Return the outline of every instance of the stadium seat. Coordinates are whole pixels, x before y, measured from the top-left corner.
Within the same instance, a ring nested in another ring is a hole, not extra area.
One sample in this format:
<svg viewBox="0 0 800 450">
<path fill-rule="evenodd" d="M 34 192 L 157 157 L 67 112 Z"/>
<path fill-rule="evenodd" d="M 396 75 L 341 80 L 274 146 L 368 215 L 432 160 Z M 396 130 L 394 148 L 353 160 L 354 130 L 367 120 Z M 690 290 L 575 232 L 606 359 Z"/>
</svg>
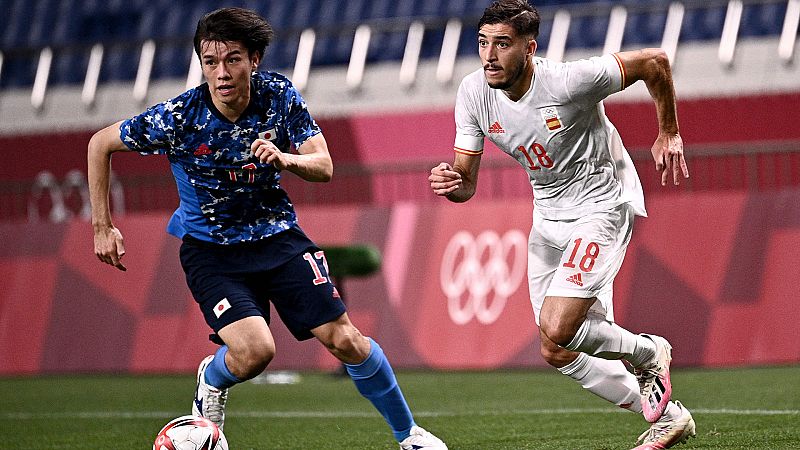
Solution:
<svg viewBox="0 0 800 450">
<path fill-rule="evenodd" d="M 29 86 L 33 84 L 36 67 L 38 60 L 38 55 L 17 53 L 18 54 L 6 54 L 3 63 L 2 75 L 0 78 L 0 88 L 19 88 Z"/>
<path fill-rule="evenodd" d="M 662 40 L 667 17 L 667 9 L 656 13 L 629 13 L 627 19 L 625 30 L 623 37 L 623 46 L 659 45 Z"/>
<path fill-rule="evenodd" d="M 785 17 L 787 7 L 787 3 L 771 3 L 773 4 L 755 5 L 744 5 L 740 30 L 740 37 L 757 36 L 780 35 Z"/>
<path fill-rule="evenodd" d="M 40 48 L 52 45 L 54 54 L 50 80 L 55 84 L 74 84 L 83 82 L 91 44 L 105 42 L 104 62 L 99 81 L 131 81 L 136 77 L 142 40 L 153 38 L 158 41 L 152 78 L 183 78 L 188 70 L 192 36 L 197 22 L 202 15 L 221 6 L 217 0 L 193 0 L 182 2 L 170 0 L 5 0 L 4 14 L 0 15 L 0 48 L 4 55 L 0 88 L 31 86 L 33 81 Z M 404 21 L 423 19 L 444 24 L 448 18 L 459 17 L 464 23 L 458 50 L 459 55 L 475 55 L 474 26 L 488 2 L 475 0 L 443 0 L 439 2 L 424 0 L 350 0 L 343 2 L 336 0 L 230 0 L 225 5 L 251 8 L 266 16 L 276 30 L 276 38 L 267 51 L 265 67 L 282 70 L 293 67 L 300 33 L 305 28 L 314 27 L 318 30 L 312 65 L 343 65 L 349 62 L 354 31 L 359 23 L 370 22 L 375 24 L 394 18 Z M 610 8 L 612 4 L 624 4 L 630 7 L 622 46 L 652 45 L 660 43 L 666 18 L 667 4 L 660 0 L 540 0 L 535 3 L 540 10 L 549 9 L 540 28 L 539 53 L 548 46 L 552 15 L 555 9 L 578 3 L 589 4 L 599 15 L 573 14 L 567 42 L 567 48 L 600 48 L 604 44 Z M 687 3 L 681 40 L 711 40 L 720 38 L 727 8 L 726 4 Z M 786 10 L 785 0 L 760 4 L 745 3 L 740 31 L 742 37 L 775 36 L 780 34 Z M 374 27 L 367 62 L 402 60 L 408 28 L 401 27 L 381 31 Z M 444 31 L 442 27 L 428 25 L 425 30 L 421 58 L 438 58 Z M 653 7 L 653 12 L 643 12 L 642 7 Z"/>
<path fill-rule="evenodd" d="M 32 46 L 41 47 L 60 43 L 53 39 L 53 31 L 58 18 L 58 4 L 56 0 L 42 0 L 44 1 L 34 2 L 35 6 L 31 22 L 27 23 L 28 38 L 27 43 Z"/>
<path fill-rule="evenodd" d="M 14 0 L 14 2 L 9 10 L 4 12 L 8 17 L 8 27 L 3 29 L 3 48 L 26 47 L 30 45 L 29 35 L 28 31 L 34 19 L 35 11 L 34 13 L 35 6 L 34 2 L 22 0 Z"/>
<path fill-rule="evenodd" d="M 711 40 L 720 38 L 726 14 L 726 6 L 719 6 L 710 8 L 686 8 L 681 34 L 684 39 L 703 41 Z"/>
<path fill-rule="evenodd" d="M 88 64 L 89 50 L 80 48 L 67 48 L 54 51 L 54 55 L 50 73 L 49 84 L 58 85 L 69 85 L 82 84 L 84 81 Z"/>
<path fill-rule="evenodd" d="M 602 48 L 604 44 L 609 20 L 608 14 L 598 16 L 582 16 L 572 17 L 566 43 L 567 48 Z"/>
<path fill-rule="evenodd" d="M 443 10 L 443 14 L 449 17 L 465 17 L 473 15 L 479 15 L 482 9 L 475 14 L 473 10 L 478 2 L 471 0 L 451 0 L 445 3 Z M 485 4 L 479 4 L 480 8 L 485 8 Z"/>
</svg>

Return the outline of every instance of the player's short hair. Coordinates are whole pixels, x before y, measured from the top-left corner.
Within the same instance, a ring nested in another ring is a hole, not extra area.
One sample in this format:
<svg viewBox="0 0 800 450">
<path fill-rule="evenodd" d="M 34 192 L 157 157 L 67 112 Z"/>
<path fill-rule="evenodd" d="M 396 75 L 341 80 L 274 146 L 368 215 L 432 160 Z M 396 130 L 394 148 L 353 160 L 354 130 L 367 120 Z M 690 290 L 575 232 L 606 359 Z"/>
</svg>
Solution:
<svg viewBox="0 0 800 450">
<path fill-rule="evenodd" d="M 274 34 L 272 26 L 266 20 L 253 10 L 233 7 L 215 10 L 203 16 L 198 22 L 194 40 L 195 53 L 200 57 L 202 52 L 200 46 L 202 41 L 232 42 L 236 41 L 241 42 L 251 55 L 258 53 L 262 57 Z"/>
<path fill-rule="evenodd" d="M 479 30 L 484 24 L 509 24 L 518 35 L 525 35 L 532 36 L 533 40 L 537 38 L 539 33 L 540 17 L 538 11 L 525 0 L 496 0 L 488 7 L 484 11 L 478 25 Z"/>
</svg>

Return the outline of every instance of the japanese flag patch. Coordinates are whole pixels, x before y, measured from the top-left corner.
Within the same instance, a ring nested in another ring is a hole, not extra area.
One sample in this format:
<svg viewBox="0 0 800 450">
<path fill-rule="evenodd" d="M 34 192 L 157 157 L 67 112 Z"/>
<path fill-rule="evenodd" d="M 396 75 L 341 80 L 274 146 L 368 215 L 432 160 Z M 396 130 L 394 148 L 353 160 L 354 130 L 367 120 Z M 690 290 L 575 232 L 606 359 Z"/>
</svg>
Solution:
<svg viewBox="0 0 800 450">
<path fill-rule="evenodd" d="M 554 107 L 549 107 L 541 109 L 541 114 L 547 128 L 551 132 L 557 131 L 562 128 L 562 122 L 559 116 L 557 109 Z"/>
<path fill-rule="evenodd" d="M 258 138 L 272 141 L 276 139 L 277 137 L 276 128 L 272 128 L 265 131 L 259 132 L 258 134 Z"/>
<path fill-rule="evenodd" d="M 229 302 L 227 298 L 224 298 L 218 302 L 214 307 L 214 313 L 217 318 L 220 318 L 221 315 L 229 309 L 231 308 L 231 304 Z"/>
</svg>

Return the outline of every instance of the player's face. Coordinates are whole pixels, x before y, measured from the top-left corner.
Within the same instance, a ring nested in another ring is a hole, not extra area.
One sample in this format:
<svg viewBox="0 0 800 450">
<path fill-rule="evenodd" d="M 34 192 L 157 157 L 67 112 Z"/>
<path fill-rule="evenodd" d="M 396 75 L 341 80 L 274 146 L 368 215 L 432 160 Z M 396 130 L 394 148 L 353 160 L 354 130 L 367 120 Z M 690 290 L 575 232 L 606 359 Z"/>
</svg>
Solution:
<svg viewBox="0 0 800 450">
<path fill-rule="evenodd" d="M 485 76 L 490 87 L 497 89 L 509 90 L 521 84 L 525 84 L 523 78 L 526 66 L 536 49 L 536 41 L 523 36 L 518 36 L 511 25 L 499 23 L 497 24 L 487 24 L 481 27 L 478 36 L 479 53 L 483 66 Z"/>
<path fill-rule="evenodd" d="M 255 54 L 251 58 L 246 48 L 238 41 L 231 42 L 209 41 L 203 40 L 201 44 L 201 62 L 203 73 L 208 83 L 213 102 L 222 111 L 224 107 L 240 113 L 247 107 L 250 97 L 250 83 L 252 72 L 258 67 L 259 55 Z"/>
</svg>

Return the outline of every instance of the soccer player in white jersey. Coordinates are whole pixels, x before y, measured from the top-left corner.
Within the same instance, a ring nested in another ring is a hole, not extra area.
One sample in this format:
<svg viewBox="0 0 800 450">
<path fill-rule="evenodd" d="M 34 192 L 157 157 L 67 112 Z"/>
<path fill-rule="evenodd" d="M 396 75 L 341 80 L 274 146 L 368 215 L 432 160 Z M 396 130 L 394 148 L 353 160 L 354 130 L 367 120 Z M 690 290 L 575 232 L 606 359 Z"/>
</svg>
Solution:
<svg viewBox="0 0 800 450">
<path fill-rule="evenodd" d="M 669 368 L 672 347 L 663 337 L 632 333 L 613 322 L 612 283 L 620 267 L 631 235 L 634 215 L 646 216 L 642 191 L 636 171 L 616 129 L 604 114 L 602 99 L 642 79 L 656 104 L 659 132 L 651 151 L 664 186 L 671 177 L 676 186 L 688 173 L 677 121 L 675 97 L 668 57 L 659 49 L 645 49 L 562 63 L 535 57 L 540 18 L 537 11 L 524 0 L 499 0 L 488 6 L 479 22 L 478 45 L 482 68 L 466 76 L 459 87 L 455 111 L 456 130 L 454 164 L 441 163 L 432 169 L 429 179 L 433 192 L 454 202 L 465 202 L 475 194 L 484 139 L 488 138 L 501 150 L 517 160 L 527 172 L 534 192 L 533 225 L 529 240 L 528 271 L 530 295 L 540 333 L 540 350 L 546 361 L 590 391 L 623 408 L 642 414 L 651 425 L 640 437 L 638 449 L 666 449 L 695 435 L 695 424 L 689 411 L 680 402 L 672 401 Z M 627 361 L 635 371 L 630 373 L 621 360 Z"/>
</svg>

